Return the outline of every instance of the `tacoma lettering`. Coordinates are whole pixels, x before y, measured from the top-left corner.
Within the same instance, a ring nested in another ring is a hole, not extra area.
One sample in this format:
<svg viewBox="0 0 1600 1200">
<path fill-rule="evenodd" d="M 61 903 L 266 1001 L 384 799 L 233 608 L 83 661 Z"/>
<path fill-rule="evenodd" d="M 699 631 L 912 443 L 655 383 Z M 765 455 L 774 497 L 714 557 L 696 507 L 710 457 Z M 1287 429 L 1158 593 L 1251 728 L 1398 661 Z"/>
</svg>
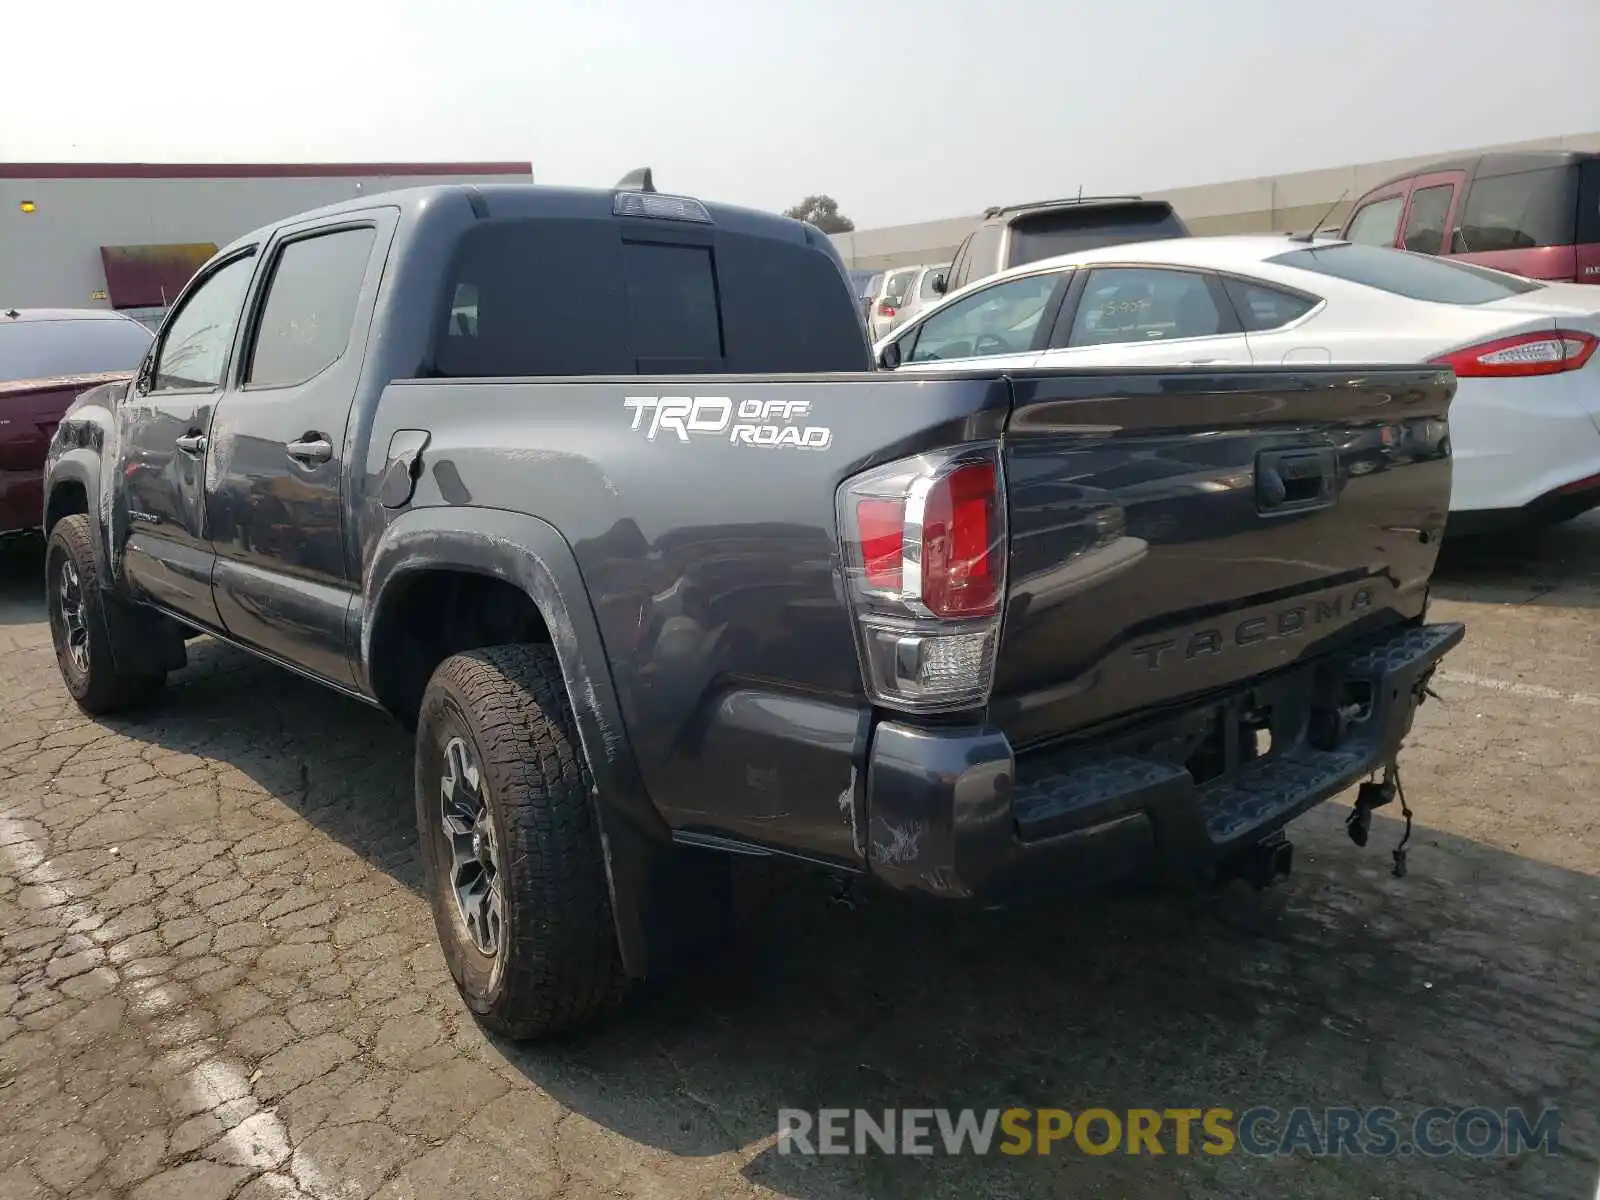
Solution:
<svg viewBox="0 0 1600 1200">
<path fill-rule="evenodd" d="M 1373 600 L 1371 587 L 1363 586 L 1345 595 L 1286 608 L 1268 614 L 1248 617 L 1230 626 L 1210 626 L 1192 631 L 1180 638 L 1170 638 L 1138 644 L 1132 647 L 1131 654 L 1150 671 L 1170 665 L 1170 653 L 1181 648 L 1184 661 L 1221 654 L 1233 649 L 1296 636 L 1312 626 L 1354 615 L 1371 607 Z"/>
</svg>

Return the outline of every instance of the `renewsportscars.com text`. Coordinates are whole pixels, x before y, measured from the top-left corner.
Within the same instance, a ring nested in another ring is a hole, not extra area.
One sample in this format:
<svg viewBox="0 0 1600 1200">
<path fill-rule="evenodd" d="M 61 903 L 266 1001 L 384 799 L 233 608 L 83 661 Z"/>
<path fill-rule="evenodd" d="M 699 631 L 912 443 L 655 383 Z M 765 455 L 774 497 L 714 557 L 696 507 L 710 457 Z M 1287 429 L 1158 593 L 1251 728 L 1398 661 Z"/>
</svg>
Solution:
<svg viewBox="0 0 1600 1200">
<path fill-rule="evenodd" d="M 1289 1155 L 1369 1157 L 1515 1156 L 1531 1152 L 1558 1154 L 1560 1112 L 1547 1108 L 1531 1116 L 1520 1108 L 1428 1108 L 1406 1117 L 1393 1108 L 1255 1108 L 1086 1109 L 1075 1112 L 1063 1109 L 779 1109 L 777 1150 L 781 1154 L 1013 1155 L 1064 1153 L 1149 1155 L 1244 1154 L 1263 1157 Z"/>
</svg>

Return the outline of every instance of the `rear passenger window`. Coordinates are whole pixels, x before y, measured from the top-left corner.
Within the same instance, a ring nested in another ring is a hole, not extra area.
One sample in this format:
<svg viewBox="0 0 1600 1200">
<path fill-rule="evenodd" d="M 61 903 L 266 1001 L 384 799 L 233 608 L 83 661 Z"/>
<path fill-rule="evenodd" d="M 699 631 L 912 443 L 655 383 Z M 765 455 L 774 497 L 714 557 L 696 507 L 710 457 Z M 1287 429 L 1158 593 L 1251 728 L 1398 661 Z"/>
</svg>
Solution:
<svg viewBox="0 0 1600 1200">
<path fill-rule="evenodd" d="M 1075 316 L 1069 343 L 1072 347 L 1134 342 L 1145 342 L 1214 335 L 1225 331 L 1224 321 L 1208 284 L 1202 276 L 1188 271 L 1144 268 L 1111 268 L 1092 270 Z"/>
<path fill-rule="evenodd" d="M 1412 194 L 1404 232 L 1404 250 L 1437 255 L 1443 246 L 1444 228 L 1454 192 L 1454 185 L 1446 184 L 1417 189 Z"/>
<path fill-rule="evenodd" d="M 1224 278 L 1224 285 L 1246 332 L 1264 332 L 1283 327 L 1307 313 L 1318 301 L 1312 297 L 1290 293 L 1262 285 L 1234 278 Z"/>
<path fill-rule="evenodd" d="M 290 387 L 309 381 L 337 361 L 344 353 L 350 339 L 358 299 L 376 234 L 370 227 L 320 234 L 286 243 L 278 255 L 257 330 L 245 382 L 255 387 Z"/>
<path fill-rule="evenodd" d="M 1404 204 L 1404 197 L 1394 196 L 1369 203 L 1356 211 L 1344 234 L 1347 240 L 1366 245 L 1393 248 Z"/>
<path fill-rule="evenodd" d="M 1576 239 L 1577 173 L 1576 167 L 1557 167 L 1473 180 L 1468 193 L 1456 248 L 1465 252 L 1497 251 L 1572 244 Z"/>
</svg>

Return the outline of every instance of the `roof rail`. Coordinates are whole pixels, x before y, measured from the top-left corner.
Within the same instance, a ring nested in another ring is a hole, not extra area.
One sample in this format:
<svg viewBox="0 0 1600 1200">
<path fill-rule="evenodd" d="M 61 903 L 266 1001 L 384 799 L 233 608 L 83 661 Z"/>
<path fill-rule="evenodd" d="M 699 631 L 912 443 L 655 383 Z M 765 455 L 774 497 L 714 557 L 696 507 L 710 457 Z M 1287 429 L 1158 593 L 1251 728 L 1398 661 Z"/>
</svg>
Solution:
<svg viewBox="0 0 1600 1200">
<path fill-rule="evenodd" d="M 1020 212 L 1033 209 L 1055 207 L 1068 205 L 1119 202 L 1136 202 L 1145 199 L 1140 195 L 1130 194 L 1122 195 L 1086 196 L 1080 195 L 1073 197 L 1027 202 L 1017 204 L 991 207 L 984 212 L 985 219 L 1009 213 Z"/>
</svg>

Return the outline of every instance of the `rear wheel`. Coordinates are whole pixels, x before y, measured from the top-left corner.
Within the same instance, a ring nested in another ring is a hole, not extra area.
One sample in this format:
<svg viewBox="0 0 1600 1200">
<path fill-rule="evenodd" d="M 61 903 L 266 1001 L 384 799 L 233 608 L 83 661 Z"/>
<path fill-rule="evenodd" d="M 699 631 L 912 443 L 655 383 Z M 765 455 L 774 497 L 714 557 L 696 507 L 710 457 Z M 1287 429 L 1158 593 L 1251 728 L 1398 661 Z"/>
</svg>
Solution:
<svg viewBox="0 0 1600 1200">
<path fill-rule="evenodd" d="M 416 732 L 416 805 L 429 897 L 447 964 L 468 1007 L 493 1031 L 521 1040 L 578 1026 L 600 1015 L 620 994 L 623 978 L 589 776 L 554 654 L 546 645 L 508 645 L 451 656 L 436 669 L 424 694 Z"/>
<path fill-rule="evenodd" d="M 127 665 L 148 660 L 137 640 L 141 630 L 129 605 L 101 587 L 92 547 L 92 531 L 86 515 L 79 514 L 63 518 L 52 528 L 47 543 L 45 568 L 47 608 L 56 656 L 67 689 L 82 710 L 94 716 L 137 706 L 153 698 L 165 684 L 165 671 L 133 671 Z"/>
</svg>

